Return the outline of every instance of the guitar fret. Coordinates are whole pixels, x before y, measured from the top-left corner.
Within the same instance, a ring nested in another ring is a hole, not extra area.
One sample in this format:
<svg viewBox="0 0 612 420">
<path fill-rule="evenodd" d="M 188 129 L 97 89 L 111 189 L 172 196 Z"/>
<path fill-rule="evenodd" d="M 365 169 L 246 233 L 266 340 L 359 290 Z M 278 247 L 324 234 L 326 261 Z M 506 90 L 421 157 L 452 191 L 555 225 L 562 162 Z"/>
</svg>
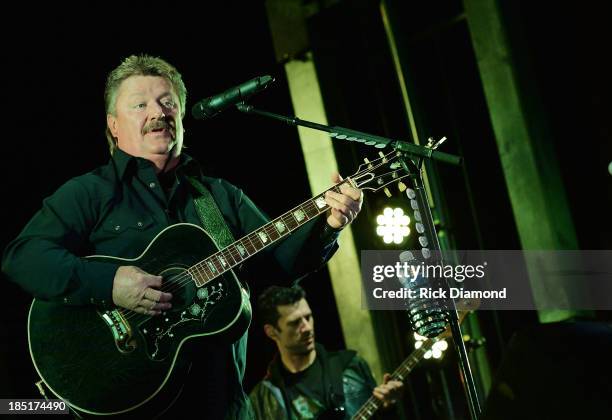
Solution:
<svg viewBox="0 0 612 420">
<path fill-rule="evenodd" d="M 329 207 L 325 201 L 324 194 L 317 196 L 313 201 L 316 207 L 318 212 L 320 212 L 324 211 Z"/>
<path fill-rule="evenodd" d="M 317 206 L 311 202 L 308 202 L 308 204 L 302 207 L 305 211 L 309 219 L 310 219 L 319 215 L 319 211 L 317 210 Z"/>
<path fill-rule="evenodd" d="M 299 225 L 303 224 L 306 219 L 307 222 L 308 218 L 306 213 L 300 205 L 299 207 L 292 211 L 291 214 L 294 218 L 297 223 L 297 225 Z"/>
<path fill-rule="evenodd" d="M 242 242 L 240 242 L 235 245 L 232 246 L 232 255 L 233 253 L 235 259 L 240 263 L 246 259 L 249 255 Z"/>
<path fill-rule="evenodd" d="M 231 259 L 232 260 L 231 265 L 232 267 L 240 263 L 241 261 L 242 260 L 238 260 L 239 255 L 235 252 L 235 248 L 233 245 L 229 245 L 224 251 Z"/>
<path fill-rule="evenodd" d="M 230 264 L 232 267 L 239 263 L 240 262 L 236 259 L 236 255 L 233 251 L 234 247 L 230 245 L 222 251 L 221 251 L 230 262 Z"/>
<path fill-rule="evenodd" d="M 221 271 L 226 271 L 229 264 L 226 257 L 223 254 L 223 252 L 219 252 L 216 256 L 217 260 L 221 263 Z"/>
<path fill-rule="evenodd" d="M 202 281 L 202 284 L 204 284 L 211 280 L 213 276 L 212 277 L 212 273 L 208 273 L 205 269 L 204 267 L 200 267 L 199 269 L 200 275 L 201 273 L 200 277 Z"/>
<path fill-rule="evenodd" d="M 265 229 L 272 242 L 273 242 L 280 238 L 281 236 L 274 224 L 268 224 Z"/>
<path fill-rule="evenodd" d="M 297 227 L 299 226 L 294 217 L 289 213 L 288 213 L 284 215 L 283 214 L 282 219 L 286 226 L 292 231 Z"/>
<path fill-rule="evenodd" d="M 245 259 L 245 257 L 244 256 L 248 257 L 253 254 L 251 253 L 249 253 L 246 245 L 243 240 L 242 240 L 238 242 L 238 243 L 235 247 L 242 258 Z"/>
<path fill-rule="evenodd" d="M 284 221 L 280 218 L 279 218 L 275 220 L 273 225 L 277 233 L 278 232 L 280 236 L 281 237 L 290 232 Z"/>
<path fill-rule="evenodd" d="M 225 266 L 222 259 L 221 259 L 219 254 L 217 253 L 218 254 L 214 254 L 210 257 L 212 258 L 213 262 L 217 268 L 218 272 L 218 275 L 223 274 L 225 271 Z"/>
<path fill-rule="evenodd" d="M 244 238 L 249 242 L 243 242 L 245 245 L 247 252 L 251 255 L 255 254 L 257 252 L 257 248 L 256 247 L 250 238 L 250 235 L 248 235 Z"/>
<path fill-rule="evenodd" d="M 198 265 L 198 270 L 203 273 L 204 273 L 207 278 L 208 279 L 212 278 L 212 274 L 209 269 L 208 271 L 204 261 L 203 261 L 199 264 Z"/>
<path fill-rule="evenodd" d="M 198 274 L 197 278 L 201 281 L 198 283 L 197 281 L 196 283 L 199 287 L 208 282 L 212 277 L 212 275 L 207 272 L 206 267 L 204 264 L 204 261 L 203 261 L 199 263 L 193 266 L 193 267 L 197 269 Z"/>
<path fill-rule="evenodd" d="M 205 260 L 206 266 L 207 267 L 209 272 L 214 276 L 216 276 L 217 272 L 217 270 L 214 264 L 211 259 L 212 258 L 207 258 L 209 259 Z"/>
<path fill-rule="evenodd" d="M 258 238 L 261 242 L 263 247 L 269 242 L 271 242 L 270 236 L 265 227 L 262 229 L 256 232 Z"/>
<path fill-rule="evenodd" d="M 262 249 L 263 248 L 263 244 L 261 240 L 257 234 L 253 233 L 249 235 L 248 236 L 248 237 L 251 242 L 254 246 L 256 251 L 258 251 Z"/>
<path fill-rule="evenodd" d="M 212 254 L 207 260 L 207 265 L 211 272 L 215 278 L 219 276 L 223 271 L 223 267 L 221 263 L 217 258 L 217 254 Z"/>
</svg>

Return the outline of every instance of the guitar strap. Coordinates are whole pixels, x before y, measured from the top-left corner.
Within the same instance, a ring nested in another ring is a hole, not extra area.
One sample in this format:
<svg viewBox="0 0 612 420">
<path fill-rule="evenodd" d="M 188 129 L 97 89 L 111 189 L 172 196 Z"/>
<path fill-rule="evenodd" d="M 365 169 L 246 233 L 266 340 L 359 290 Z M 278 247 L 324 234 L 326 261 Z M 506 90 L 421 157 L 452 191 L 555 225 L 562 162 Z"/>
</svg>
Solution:
<svg viewBox="0 0 612 420">
<path fill-rule="evenodd" d="M 219 208 L 208 188 L 203 185 L 196 177 L 186 176 L 187 179 L 199 194 L 194 200 L 194 204 L 203 228 L 213 239 L 221 250 L 234 242 L 234 238 L 230 230 L 225 221 Z M 245 333 L 242 337 L 232 344 L 232 358 L 237 370 L 237 386 L 242 394 L 241 382 L 244 377 L 247 333 Z M 246 407 L 243 402 L 237 406 L 234 401 L 229 411 L 224 418 L 226 420 L 241 418 L 246 419 L 249 411 Z M 243 290 L 248 296 L 248 285 L 239 280 Z M 249 298 L 244 303 L 248 309 L 249 315 L 251 311 Z M 246 403 L 248 406 L 248 398 Z"/>
<path fill-rule="evenodd" d="M 321 364 L 323 371 L 323 376 L 322 380 L 324 389 L 326 394 L 326 399 L 325 403 L 328 409 L 334 409 L 344 406 L 344 402 L 343 373 L 345 366 L 339 363 L 330 363 L 330 360 L 328 352 L 320 346 L 317 353 L 322 355 L 321 360 Z"/>
<path fill-rule="evenodd" d="M 219 247 L 221 249 L 229 245 L 234 242 L 233 236 L 222 216 L 221 212 L 208 189 L 198 180 L 195 177 L 187 176 L 187 179 L 200 195 L 194 198 L 194 203 L 203 228 L 213 239 Z"/>
</svg>

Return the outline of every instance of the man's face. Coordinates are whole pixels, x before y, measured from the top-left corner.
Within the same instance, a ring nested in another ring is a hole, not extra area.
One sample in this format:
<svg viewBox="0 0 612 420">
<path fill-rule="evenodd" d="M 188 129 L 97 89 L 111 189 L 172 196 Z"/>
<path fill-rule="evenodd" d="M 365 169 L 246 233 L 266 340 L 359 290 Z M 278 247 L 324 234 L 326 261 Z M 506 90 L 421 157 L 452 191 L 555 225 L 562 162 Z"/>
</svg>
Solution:
<svg viewBox="0 0 612 420">
<path fill-rule="evenodd" d="M 275 328 L 277 344 L 292 354 L 307 354 L 315 349 L 314 328 L 314 321 L 310 307 L 304 298 L 299 301 L 290 305 L 280 305 L 276 307 L 280 315 Z"/>
<path fill-rule="evenodd" d="M 107 124 L 113 136 L 117 139 L 119 148 L 131 155 L 148 159 L 156 158 L 166 154 L 174 146 L 173 154 L 177 156 L 182 148 L 183 134 L 180 105 L 177 95 L 169 81 L 162 77 L 156 76 L 131 76 L 123 81 L 119 87 L 116 98 L 115 107 L 115 115 L 107 114 Z"/>
</svg>

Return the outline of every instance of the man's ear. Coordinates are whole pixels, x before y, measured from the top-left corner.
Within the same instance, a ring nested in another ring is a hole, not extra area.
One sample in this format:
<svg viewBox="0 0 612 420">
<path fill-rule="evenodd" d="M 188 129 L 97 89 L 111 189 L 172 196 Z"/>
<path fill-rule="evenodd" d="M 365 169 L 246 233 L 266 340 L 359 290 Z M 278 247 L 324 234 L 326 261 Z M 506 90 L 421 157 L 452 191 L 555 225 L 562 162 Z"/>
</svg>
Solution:
<svg viewBox="0 0 612 420">
<path fill-rule="evenodd" d="M 117 138 L 118 136 L 117 120 L 116 117 L 109 113 L 108 115 L 107 113 L 107 127 L 108 127 L 111 134 L 114 138 Z"/>
<path fill-rule="evenodd" d="M 274 326 L 270 324 L 265 324 L 264 327 L 264 331 L 267 336 L 271 339 L 275 341 L 278 339 L 278 332 Z"/>
</svg>

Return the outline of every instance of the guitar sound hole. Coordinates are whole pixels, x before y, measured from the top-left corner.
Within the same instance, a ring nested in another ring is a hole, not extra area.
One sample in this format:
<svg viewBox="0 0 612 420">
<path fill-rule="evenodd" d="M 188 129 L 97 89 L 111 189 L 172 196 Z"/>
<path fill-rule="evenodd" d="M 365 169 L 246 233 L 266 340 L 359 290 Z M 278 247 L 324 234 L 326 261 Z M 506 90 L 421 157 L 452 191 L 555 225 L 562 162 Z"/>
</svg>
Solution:
<svg viewBox="0 0 612 420">
<path fill-rule="evenodd" d="M 162 287 L 163 291 L 169 291 L 173 296 L 171 301 L 172 305 L 172 309 L 169 312 L 183 311 L 192 303 L 196 296 L 196 289 L 195 285 L 189 276 L 186 275 L 185 268 L 179 267 L 172 267 L 165 270 L 159 274 L 163 276 Z"/>
</svg>

